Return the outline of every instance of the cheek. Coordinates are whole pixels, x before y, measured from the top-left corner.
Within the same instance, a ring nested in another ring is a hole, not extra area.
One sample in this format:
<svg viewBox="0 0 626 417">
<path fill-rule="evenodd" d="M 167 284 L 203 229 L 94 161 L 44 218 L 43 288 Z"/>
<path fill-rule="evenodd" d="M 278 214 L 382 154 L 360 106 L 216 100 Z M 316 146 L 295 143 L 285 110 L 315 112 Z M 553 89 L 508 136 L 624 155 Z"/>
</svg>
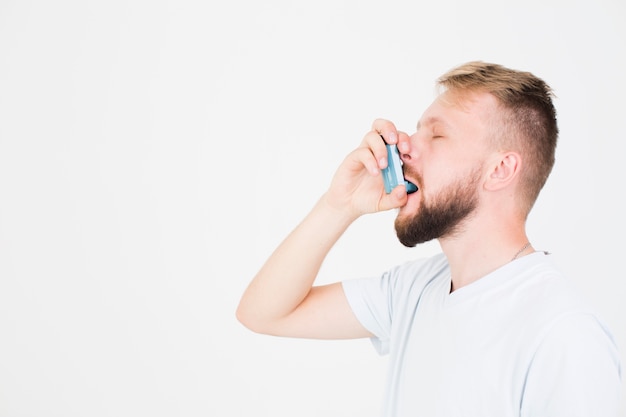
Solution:
<svg viewBox="0 0 626 417">
<path fill-rule="evenodd" d="M 449 184 L 463 179 L 470 173 L 475 172 L 477 159 L 473 156 L 463 153 L 454 158 L 450 158 L 443 161 L 437 162 L 425 167 L 423 175 L 427 184 L 429 189 L 437 190 Z"/>
</svg>

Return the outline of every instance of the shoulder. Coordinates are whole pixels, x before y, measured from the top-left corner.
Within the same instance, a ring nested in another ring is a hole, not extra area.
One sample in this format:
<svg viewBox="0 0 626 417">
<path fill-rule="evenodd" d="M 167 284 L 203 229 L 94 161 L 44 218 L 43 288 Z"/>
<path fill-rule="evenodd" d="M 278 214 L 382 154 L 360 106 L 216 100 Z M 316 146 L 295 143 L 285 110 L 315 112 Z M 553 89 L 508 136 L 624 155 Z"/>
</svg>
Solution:
<svg viewBox="0 0 626 417">
<path fill-rule="evenodd" d="M 449 288 L 449 269 L 446 257 L 442 253 L 431 257 L 412 260 L 395 266 L 375 277 L 349 279 L 342 282 L 344 292 L 352 305 L 356 305 L 356 300 L 364 300 L 370 304 L 384 304 L 390 306 L 403 304 L 420 297 L 425 288 L 438 284 L 445 288 L 447 279 Z"/>
<path fill-rule="evenodd" d="M 428 258 L 421 258 L 409 261 L 396 265 L 376 276 L 362 278 L 350 279 L 343 282 L 347 285 L 365 283 L 372 283 L 372 285 L 381 285 L 390 289 L 398 289 L 412 287 L 416 285 L 423 286 L 427 285 L 431 280 L 447 276 L 449 269 L 447 259 L 444 254 L 438 254 Z"/>
<path fill-rule="evenodd" d="M 387 280 L 397 287 L 409 287 L 418 286 L 423 287 L 432 281 L 436 280 L 449 279 L 449 265 L 445 255 L 442 253 L 428 258 L 424 258 L 410 261 L 396 266 L 385 273 L 381 278 Z"/>
</svg>

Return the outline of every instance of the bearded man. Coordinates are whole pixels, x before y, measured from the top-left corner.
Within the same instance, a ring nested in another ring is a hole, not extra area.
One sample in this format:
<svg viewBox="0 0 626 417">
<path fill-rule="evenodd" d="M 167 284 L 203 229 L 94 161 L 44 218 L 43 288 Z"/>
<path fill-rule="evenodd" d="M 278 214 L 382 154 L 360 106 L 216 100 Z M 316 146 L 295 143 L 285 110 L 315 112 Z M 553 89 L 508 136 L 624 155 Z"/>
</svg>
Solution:
<svg viewBox="0 0 626 417">
<path fill-rule="evenodd" d="M 554 165 L 558 128 L 551 87 L 535 75 L 484 62 L 470 62 L 449 71 L 437 81 L 442 91 L 423 114 L 412 136 L 398 130 L 392 121 L 377 119 L 360 144 L 340 165 L 329 187 L 311 211 L 273 253 L 243 293 L 236 317 L 251 330 L 271 335 L 329 339 L 369 337 L 380 354 L 390 354 L 387 390 L 382 414 L 386 417 L 430 417 L 473 416 L 480 417 L 617 416 L 621 381 L 620 359 L 610 331 L 547 254 L 534 249 L 526 232 L 526 220 Z M 395 226 L 401 244 L 411 247 L 437 238 L 443 253 L 392 267 L 381 276 L 340 281 L 329 285 L 313 285 L 323 260 L 346 229 L 361 215 L 398 208 Z M 403 183 L 387 194 L 380 171 L 389 166 L 386 144 L 397 146 L 406 180 L 418 188 L 409 195 Z"/>
</svg>

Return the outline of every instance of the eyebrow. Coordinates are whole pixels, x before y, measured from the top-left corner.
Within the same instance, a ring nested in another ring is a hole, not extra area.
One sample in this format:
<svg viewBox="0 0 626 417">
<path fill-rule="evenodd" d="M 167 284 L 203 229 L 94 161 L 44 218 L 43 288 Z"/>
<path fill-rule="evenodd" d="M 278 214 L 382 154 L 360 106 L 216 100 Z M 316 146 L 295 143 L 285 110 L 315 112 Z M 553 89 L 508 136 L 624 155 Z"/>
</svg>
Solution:
<svg viewBox="0 0 626 417">
<path fill-rule="evenodd" d="M 418 121 L 418 122 L 416 127 L 418 131 L 423 125 L 441 124 L 445 127 L 450 127 L 448 126 L 450 125 L 440 118 L 433 116 L 427 118 L 422 121 Z"/>
</svg>

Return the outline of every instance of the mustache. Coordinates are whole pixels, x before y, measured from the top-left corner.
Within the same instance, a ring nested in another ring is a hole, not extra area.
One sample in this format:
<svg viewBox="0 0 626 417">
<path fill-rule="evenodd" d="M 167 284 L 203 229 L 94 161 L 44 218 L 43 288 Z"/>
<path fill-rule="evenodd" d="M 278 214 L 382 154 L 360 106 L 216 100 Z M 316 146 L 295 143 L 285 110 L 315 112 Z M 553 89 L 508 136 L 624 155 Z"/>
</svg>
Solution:
<svg viewBox="0 0 626 417">
<path fill-rule="evenodd" d="M 412 168 L 405 165 L 403 165 L 402 168 L 403 174 L 405 178 L 409 177 L 411 182 L 412 182 L 416 185 L 421 189 L 421 185 L 423 184 L 423 179 L 421 175 L 413 169 Z"/>
</svg>

